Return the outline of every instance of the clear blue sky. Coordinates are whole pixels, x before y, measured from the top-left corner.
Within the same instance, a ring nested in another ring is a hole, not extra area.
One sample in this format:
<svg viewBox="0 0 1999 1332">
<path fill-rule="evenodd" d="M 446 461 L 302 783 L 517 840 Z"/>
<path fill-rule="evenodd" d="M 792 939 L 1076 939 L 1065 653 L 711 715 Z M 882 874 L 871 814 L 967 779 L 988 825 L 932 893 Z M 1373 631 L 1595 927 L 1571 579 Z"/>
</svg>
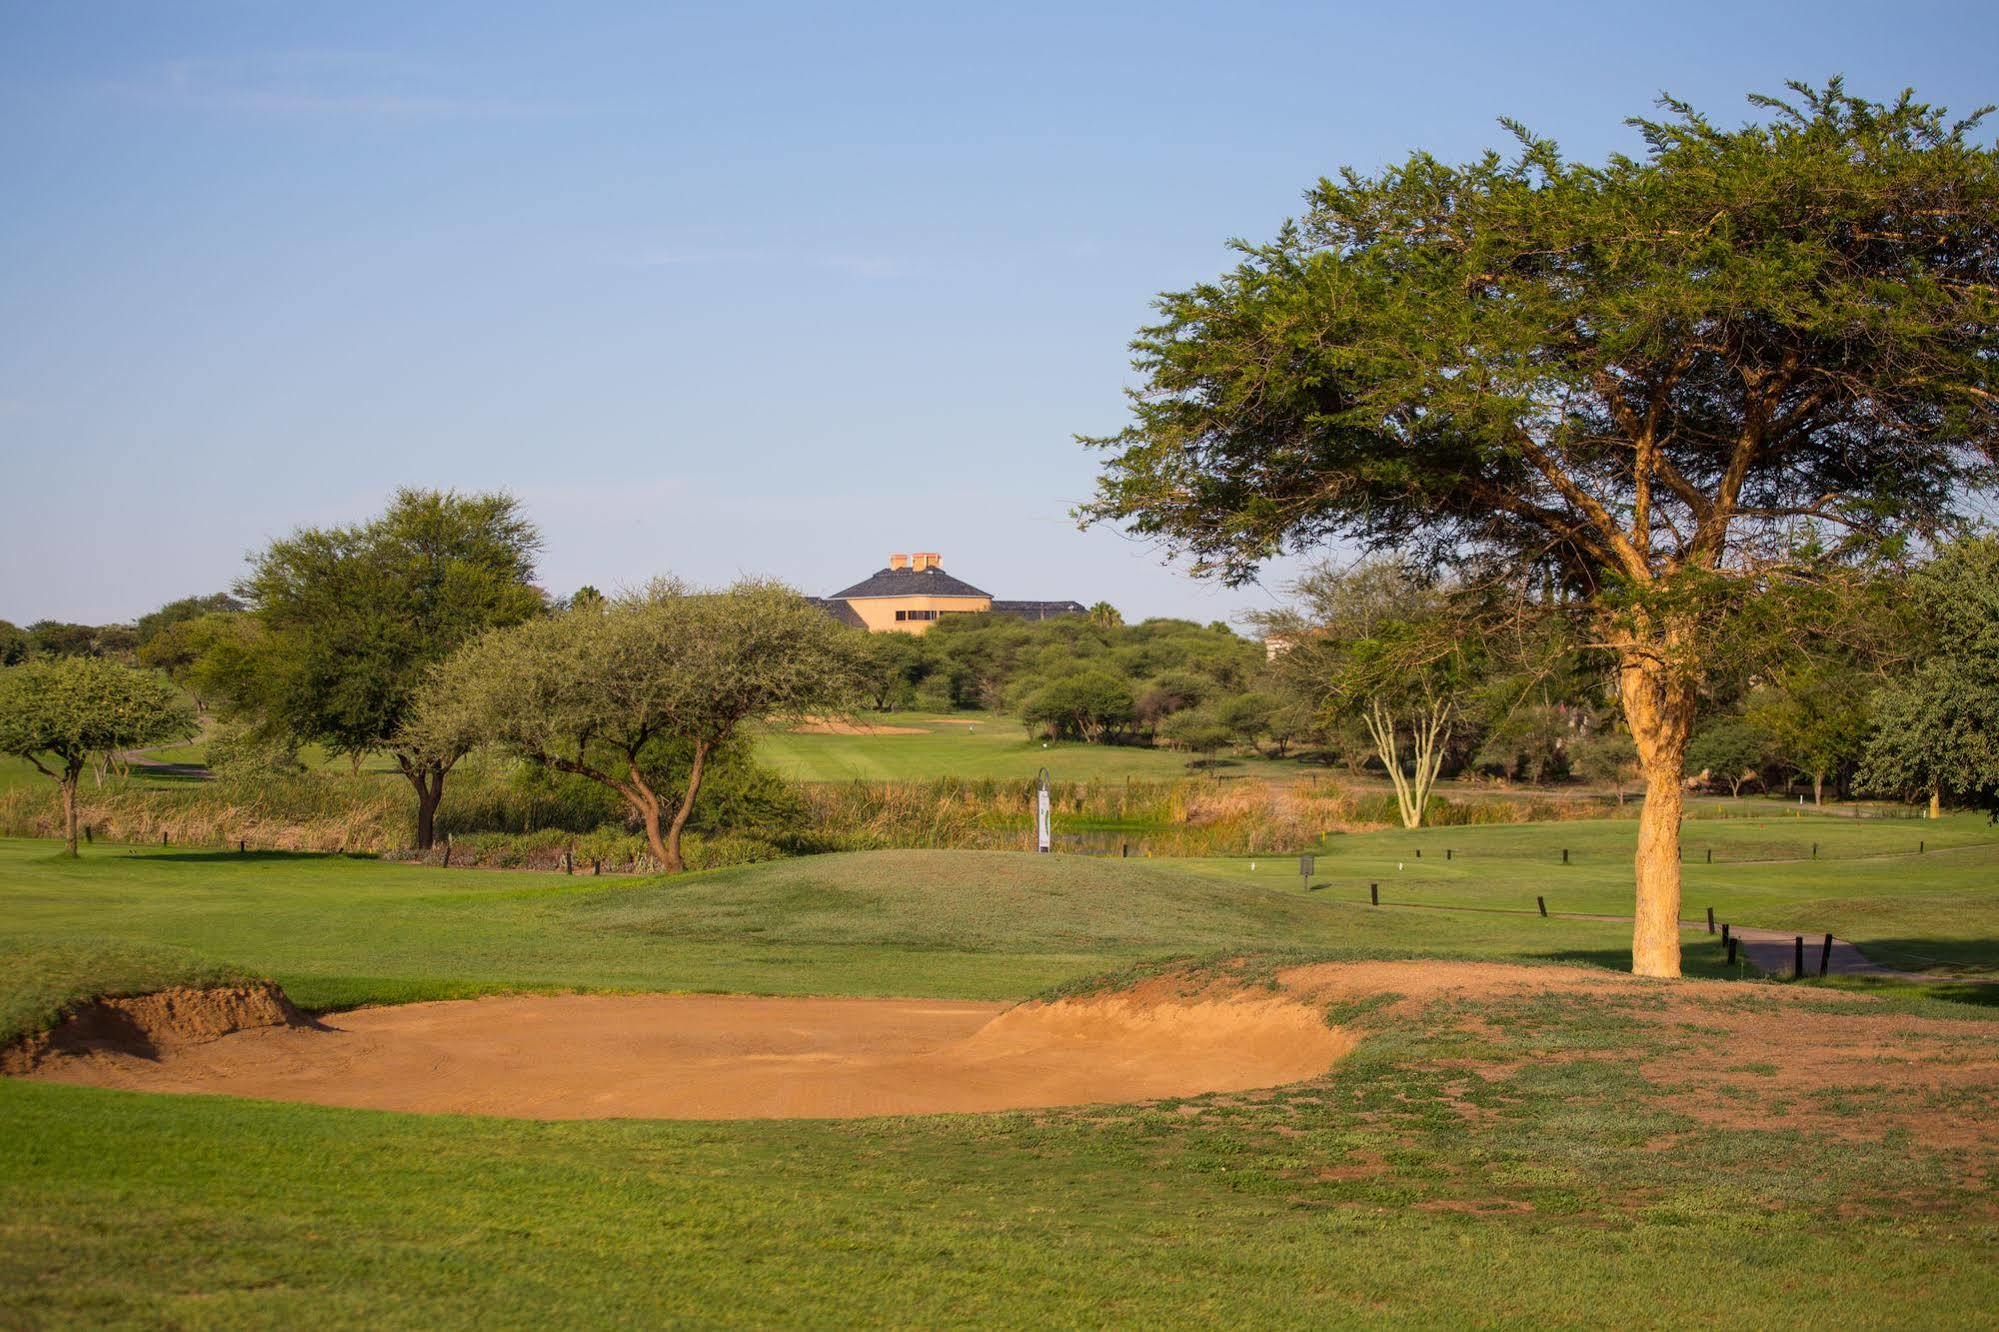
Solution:
<svg viewBox="0 0 1999 1332">
<path fill-rule="evenodd" d="M 1369 169 L 1420 147 L 1458 158 L 1504 142 L 1494 117 L 1517 116 L 1582 156 L 1635 146 L 1621 121 L 1667 89 L 1731 120 L 1749 115 L 1743 93 L 1843 71 L 1858 91 L 1886 97 L 1905 85 L 1961 110 L 1999 96 L 1999 5 L 1910 3 L 892 4 L 110 3 L 4 0 L 0 9 L 0 449 L 6 456 L 0 618 L 110 620 L 231 582 L 247 551 L 294 526 L 364 518 L 399 484 L 512 489 L 546 530 L 545 586 L 617 588 L 663 570 L 710 582 L 753 571 L 826 593 L 881 566 L 890 550 L 938 549 L 953 572 L 1001 596 L 1108 598 L 1128 613 L 1227 618 L 1276 594 L 1201 586 L 1117 533 L 1077 533 L 1067 511 L 1092 488 L 1093 461 L 1070 437 L 1121 425 L 1129 338 L 1156 293 L 1218 272 L 1229 235 L 1268 236 L 1315 178 L 1348 162 Z"/>
</svg>

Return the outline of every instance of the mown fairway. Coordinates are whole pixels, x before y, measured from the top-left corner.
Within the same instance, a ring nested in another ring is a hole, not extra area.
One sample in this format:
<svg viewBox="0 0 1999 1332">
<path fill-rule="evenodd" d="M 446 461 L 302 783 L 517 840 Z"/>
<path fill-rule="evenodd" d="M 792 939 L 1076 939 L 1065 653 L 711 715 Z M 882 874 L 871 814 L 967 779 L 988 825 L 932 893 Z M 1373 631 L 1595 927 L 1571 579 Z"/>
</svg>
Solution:
<svg viewBox="0 0 1999 1332">
<path fill-rule="evenodd" d="M 1998 1300 L 1989 1132 L 1946 1152 L 1902 1123 L 1989 1124 L 1992 1088 L 1946 1084 L 1917 1096 L 1858 1086 L 1764 1088 L 1803 1049 L 1747 1041 L 1729 1022 L 1781 1032 L 1794 987 L 1713 980 L 1689 985 L 1698 1010 L 1663 1021 L 1644 991 L 1613 1004 L 1569 994 L 1328 1015 L 1365 1028 L 1362 1046 L 1324 1079 L 1277 1091 L 1139 1108 L 841 1122 L 530 1122 L 389 1114 L 0 1082 L 0 1321 L 115 1324 L 940 1323 L 1635 1323 L 1823 1320 L 1973 1327 Z M 46 842 L 0 842 L 0 1023 L 18 1028 L 74 994 L 230 974 L 270 975 L 312 1007 L 546 987 L 1006 997 L 1150 957 L 1237 951 L 1342 957 L 1431 956 L 1616 963 L 1627 926 L 1464 907 L 1618 910 L 1629 823 L 1568 824 L 1333 838 L 1308 889 L 1287 860 L 1182 862 L 915 851 L 822 857 L 650 882 L 408 868 L 355 859 L 97 848 L 70 865 Z M 1689 866 L 1688 915 L 1714 896 L 1747 924 L 1781 912 L 1911 921 L 1910 940 L 1959 939 L 1962 966 L 1990 968 L 1999 904 L 1989 887 L 1999 836 L 1970 818 L 1941 824 L 1690 824 L 1689 848 L 1712 836 L 1719 864 Z M 1981 1003 L 1849 997 L 1832 1009 L 1932 1024 L 1911 1055 L 1957 1065 L 1999 1039 Z M 1371 875 L 1393 900 L 1418 895 L 1451 911 L 1364 906 Z M 1820 863 L 1760 864 L 1802 837 L 1822 841 Z M 1689 971 L 1720 975 L 1719 948 L 1689 933 Z M 1713 1074 L 1714 1089 L 1666 1091 L 1660 1069 Z"/>
<path fill-rule="evenodd" d="M 1214 765 L 1195 764 L 1193 754 L 1161 748 L 1042 741 L 1028 737 L 1016 719 L 996 713 L 922 714 L 861 715 L 855 722 L 878 730 L 854 734 L 812 729 L 770 729 L 757 738 L 758 758 L 792 779 L 807 781 L 929 781 L 943 778 L 1029 780 L 1045 765 L 1059 781 L 1173 780 L 1211 770 L 1231 776 L 1294 776 L 1316 770 L 1295 761 L 1221 755 Z"/>
</svg>

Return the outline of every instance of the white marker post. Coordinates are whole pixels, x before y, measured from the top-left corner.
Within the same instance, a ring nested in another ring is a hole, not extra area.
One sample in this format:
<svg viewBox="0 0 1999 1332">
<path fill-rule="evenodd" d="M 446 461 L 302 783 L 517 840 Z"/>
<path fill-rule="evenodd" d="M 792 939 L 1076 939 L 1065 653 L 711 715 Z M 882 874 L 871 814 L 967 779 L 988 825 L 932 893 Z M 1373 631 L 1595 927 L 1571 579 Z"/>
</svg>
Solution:
<svg viewBox="0 0 1999 1332">
<path fill-rule="evenodd" d="M 1041 853 L 1052 853 L 1051 793 L 1049 772 L 1045 767 L 1040 770 L 1037 781 L 1036 805 L 1037 819 L 1037 851 Z"/>
</svg>

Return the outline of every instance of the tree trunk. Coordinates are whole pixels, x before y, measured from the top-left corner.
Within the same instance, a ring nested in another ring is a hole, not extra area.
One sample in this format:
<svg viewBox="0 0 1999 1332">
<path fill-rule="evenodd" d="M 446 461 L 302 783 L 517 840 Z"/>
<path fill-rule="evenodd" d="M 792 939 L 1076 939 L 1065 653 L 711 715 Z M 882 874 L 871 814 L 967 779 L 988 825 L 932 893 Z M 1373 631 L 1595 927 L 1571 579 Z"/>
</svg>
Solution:
<svg viewBox="0 0 1999 1332">
<path fill-rule="evenodd" d="M 1815 772 L 1812 776 L 1813 794 L 1813 802 L 1815 806 L 1823 806 L 1823 794 L 1824 774 Z"/>
<path fill-rule="evenodd" d="M 73 858 L 79 855 L 78 781 L 76 773 L 71 773 L 65 778 L 59 779 L 64 813 L 66 853 Z"/>
<path fill-rule="evenodd" d="M 1681 973 L 1679 916 L 1681 900 L 1680 827 L 1684 804 L 1685 755 L 1697 701 L 1691 684 L 1666 664 L 1664 651 L 1628 652 L 1620 668 L 1620 687 L 1626 715 L 1645 775 L 1646 793 L 1639 821 L 1635 868 L 1633 974 L 1677 978 Z"/>
<path fill-rule="evenodd" d="M 684 868 L 681 847 L 682 832 L 690 816 L 702 782 L 709 745 L 704 741 L 697 741 L 684 794 L 668 829 L 662 862 L 667 873 L 680 873 Z"/>
<path fill-rule="evenodd" d="M 427 851 L 433 848 L 435 841 L 435 818 L 440 803 L 447 770 L 437 763 L 417 764 L 402 761 L 403 772 L 415 789 L 417 796 L 415 846 L 418 851 Z"/>
<path fill-rule="evenodd" d="M 1941 800 L 1940 787 L 1933 784 L 1930 791 L 1927 817 L 1931 820 L 1941 819 Z"/>
</svg>

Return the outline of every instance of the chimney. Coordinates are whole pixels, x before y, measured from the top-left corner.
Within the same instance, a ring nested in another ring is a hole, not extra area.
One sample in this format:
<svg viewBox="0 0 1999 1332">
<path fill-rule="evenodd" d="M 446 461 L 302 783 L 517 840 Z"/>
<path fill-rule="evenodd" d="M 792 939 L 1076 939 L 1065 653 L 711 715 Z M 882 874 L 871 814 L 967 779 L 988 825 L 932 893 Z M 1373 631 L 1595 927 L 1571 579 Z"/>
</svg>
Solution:
<svg viewBox="0 0 1999 1332">
<path fill-rule="evenodd" d="M 910 567 L 911 560 L 909 555 L 901 553 L 894 553 L 889 558 L 889 567 L 892 571 L 906 569 Z"/>
<path fill-rule="evenodd" d="M 923 552 L 912 555 L 914 570 L 923 571 L 941 567 L 941 555 L 935 552 Z"/>
</svg>

